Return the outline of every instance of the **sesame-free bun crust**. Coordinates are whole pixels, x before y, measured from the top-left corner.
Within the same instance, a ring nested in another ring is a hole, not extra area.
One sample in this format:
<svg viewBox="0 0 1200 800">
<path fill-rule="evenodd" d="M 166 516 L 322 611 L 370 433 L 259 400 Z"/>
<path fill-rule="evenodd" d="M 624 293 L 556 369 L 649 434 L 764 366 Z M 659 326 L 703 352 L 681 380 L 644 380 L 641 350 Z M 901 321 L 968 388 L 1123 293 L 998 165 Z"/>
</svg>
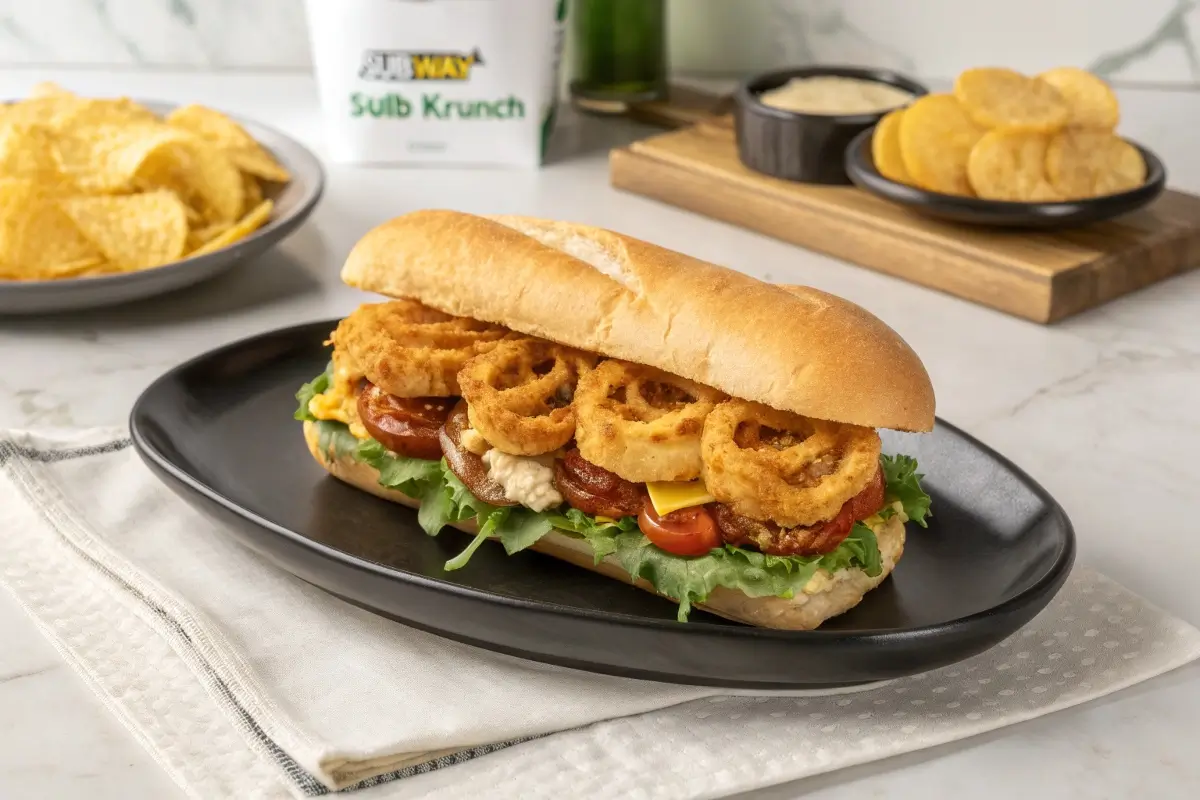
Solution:
<svg viewBox="0 0 1200 800">
<path fill-rule="evenodd" d="M 475 318 L 593 352 L 651 366 L 775 408 L 817 418 L 872 427 L 914 431 L 930 431 L 934 422 L 934 393 L 924 365 L 904 340 L 880 320 L 852 303 L 809 287 L 781 287 L 630 237 L 594 227 L 515 216 L 482 216 L 432 209 L 400 216 L 373 229 L 352 249 L 341 275 L 350 286 L 396 298 L 411 298 L 450 314 Z"/>
<path fill-rule="evenodd" d="M 866 593 L 880 584 L 891 572 L 903 553 L 905 530 L 898 517 L 893 516 L 877 536 L 883 565 L 881 574 L 873 577 L 856 568 L 839 571 L 823 590 L 814 594 L 802 594 L 790 599 L 771 597 L 751 598 L 739 591 L 718 587 L 699 608 L 731 620 L 761 627 L 796 630 L 810 630 L 857 605 Z M 310 452 L 316 461 L 332 475 L 345 483 L 387 500 L 414 508 L 420 507 L 419 501 L 380 485 L 378 471 L 368 465 L 348 457 L 331 458 L 318 447 L 318 433 L 313 422 L 304 422 L 304 435 Z M 611 555 L 595 565 L 592 550 L 585 542 L 558 531 L 552 531 L 533 545 L 532 549 L 624 582 L 631 582 L 629 575 Z M 477 530 L 473 522 L 453 524 L 456 528 L 473 535 Z M 633 582 L 638 587 L 657 594 L 649 582 L 639 579 Z"/>
</svg>

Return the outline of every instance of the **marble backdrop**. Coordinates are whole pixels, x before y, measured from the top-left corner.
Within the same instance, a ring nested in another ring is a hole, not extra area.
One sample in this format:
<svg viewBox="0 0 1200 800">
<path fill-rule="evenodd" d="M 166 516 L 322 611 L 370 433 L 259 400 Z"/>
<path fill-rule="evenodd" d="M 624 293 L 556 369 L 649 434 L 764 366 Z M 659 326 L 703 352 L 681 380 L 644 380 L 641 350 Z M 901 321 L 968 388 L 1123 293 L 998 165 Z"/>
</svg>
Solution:
<svg viewBox="0 0 1200 800">
<path fill-rule="evenodd" d="M 931 79 L 948 78 L 969 65 L 1002 64 L 1032 71 L 1059 64 L 1085 65 L 1119 82 L 1200 86 L 1200 0 L 798 0 L 670 0 L 672 66 L 681 72 L 731 74 L 780 65 L 818 61 L 888 65 Z M 303 0 L 0 0 L 0 64 L 53 64 L 308 69 L 309 59 Z M 516 3 L 522 0 L 478 0 Z"/>
</svg>

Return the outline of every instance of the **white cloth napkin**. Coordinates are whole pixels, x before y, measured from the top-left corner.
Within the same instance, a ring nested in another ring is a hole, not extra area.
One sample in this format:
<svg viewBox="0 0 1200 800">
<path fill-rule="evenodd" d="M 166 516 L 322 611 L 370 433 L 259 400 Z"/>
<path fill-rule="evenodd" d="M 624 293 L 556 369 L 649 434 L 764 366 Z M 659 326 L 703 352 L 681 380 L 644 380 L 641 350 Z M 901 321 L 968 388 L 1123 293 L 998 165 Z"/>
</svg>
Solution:
<svg viewBox="0 0 1200 800">
<path fill-rule="evenodd" d="M 780 697 L 723 695 L 714 690 L 605 677 L 527 662 L 439 639 L 352 607 L 264 562 L 173 495 L 143 466 L 120 429 L 49 435 L 0 431 L 0 580 L 89 685 L 189 795 L 202 798 L 309 797 L 340 788 L 368 799 L 478 795 L 490 798 L 718 797 L 955 740 L 1080 703 L 1157 675 L 1200 656 L 1200 633 L 1091 571 L 1079 570 L 1042 616 L 999 647 L 960 665 L 852 693 Z"/>
</svg>

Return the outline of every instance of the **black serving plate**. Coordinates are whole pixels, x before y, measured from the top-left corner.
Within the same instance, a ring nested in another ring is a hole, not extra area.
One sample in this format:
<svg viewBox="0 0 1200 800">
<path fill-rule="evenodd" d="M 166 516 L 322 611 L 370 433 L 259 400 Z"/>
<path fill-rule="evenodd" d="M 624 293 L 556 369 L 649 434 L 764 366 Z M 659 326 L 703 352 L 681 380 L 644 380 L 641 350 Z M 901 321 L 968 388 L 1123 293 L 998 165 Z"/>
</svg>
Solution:
<svg viewBox="0 0 1200 800">
<path fill-rule="evenodd" d="M 686 625 L 674 622 L 675 604 L 628 585 L 528 551 L 509 557 L 500 546 L 484 545 L 464 569 L 446 574 L 441 565 L 467 543 L 467 536 L 451 529 L 432 539 L 419 529 L 413 511 L 344 485 L 329 476 L 311 459 L 293 414 L 295 389 L 324 369 L 329 354 L 323 346 L 334 320 L 279 330 L 222 347 L 171 370 L 148 387 L 132 409 L 131 430 L 136 449 L 160 478 L 194 506 L 228 525 L 229 533 L 288 571 L 344 599 L 419 628 L 496 651 L 590 671 L 673 682 L 757 689 L 811 689 L 884 680 L 937 668 L 988 649 L 1019 628 L 1044 607 L 1066 579 L 1075 555 L 1074 533 L 1064 512 L 1042 488 L 1001 456 L 944 422 L 926 436 L 885 434 L 885 450 L 918 456 L 935 513 L 928 530 L 909 525 L 907 550 L 895 573 L 853 610 L 813 632 L 772 631 L 730 623 L 698 611 Z"/>
<path fill-rule="evenodd" d="M 1059 202 L 1009 202 L 944 194 L 893 181 L 883 176 L 875 167 L 871 150 L 872 127 L 856 136 L 845 151 L 845 170 L 851 181 L 860 188 L 922 214 L 957 222 L 996 227 L 1053 229 L 1078 226 L 1108 219 L 1131 212 L 1150 203 L 1164 190 L 1166 183 L 1165 166 L 1155 154 L 1135 142 L 1130 142 L 1139 150 L 1146 164 L 1146 180 L 1141 186 L 1125 192 L 1082 200 Z"/>
</svg>

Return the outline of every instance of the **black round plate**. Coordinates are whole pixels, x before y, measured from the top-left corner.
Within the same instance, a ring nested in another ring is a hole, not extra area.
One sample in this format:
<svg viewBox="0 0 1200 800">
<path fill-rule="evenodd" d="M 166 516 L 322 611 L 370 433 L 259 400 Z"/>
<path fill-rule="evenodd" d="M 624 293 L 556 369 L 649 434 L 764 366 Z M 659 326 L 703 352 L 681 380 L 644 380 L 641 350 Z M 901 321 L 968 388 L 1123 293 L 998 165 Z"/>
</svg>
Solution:
<svg viewBox="0 0 1200 800">
<path fill-rule="evenodd" d="M 1146 164 L 1146 183 L 1130 191 L 1078 201 L 1036 203 L 998 201 L 944 194 L 893 181 L 880 174 L 874 164 L 871 148 L 872 127 L 857 135 L 845 151 L 845 169 L 850 180 L 860 188 L 922 214 L 957 222 L 996 227 L 1053 229 L 1078 226 L 1112 218 L 1139 209 L 1154 200 L 1166 186 L 1166 173 L 1162 161 L 1153 153 L 1135 142 L 1131 142 L 1140 152 Z"/>
<path fill-rule="evenodd" d="M 467 543 L 467 536 L 450 528 L 434 539 L 421 532 L 412 510 L 373 497 L 330 478 L 308 455 L 299 424 L 292 419 L 295 389 L 322 371 L 329 356 L 322 344 L 336 320 L 279 330 L 222 347 L 171 370 L 146 389 L 130 415 L 133 440 L 143 459 L 169 486 L 196 507 L 223 522 L 243 542 L 292 573 L 347 600 L 419 628 L 496 651 L 590 671 L 674 682 L 757 689 L 810 689 L 890 679 L 940 667 L 988 649 L 1020 627 L 1044 607 L 1066 579 L 1075 555 L 1074 533 L 1064 512 L 1043 489 L 1002 457 L 951 426 L 940 422 L 931 435 L 885 435 L 885 451 L 910 453 L 919 459 L 935 514 L 928 530 L 909 524 L 907 552 L 893 575 L 854 609 L 815 632 L 773 631 L 730 623 L 697 611 L 686 625 L 674 622 L 675 604 L 630 586 L 530 551 L 507 557 L 500 546 L 483 546 L 465 569 L 447 574 L 441 565 Z"/>
</svg>

